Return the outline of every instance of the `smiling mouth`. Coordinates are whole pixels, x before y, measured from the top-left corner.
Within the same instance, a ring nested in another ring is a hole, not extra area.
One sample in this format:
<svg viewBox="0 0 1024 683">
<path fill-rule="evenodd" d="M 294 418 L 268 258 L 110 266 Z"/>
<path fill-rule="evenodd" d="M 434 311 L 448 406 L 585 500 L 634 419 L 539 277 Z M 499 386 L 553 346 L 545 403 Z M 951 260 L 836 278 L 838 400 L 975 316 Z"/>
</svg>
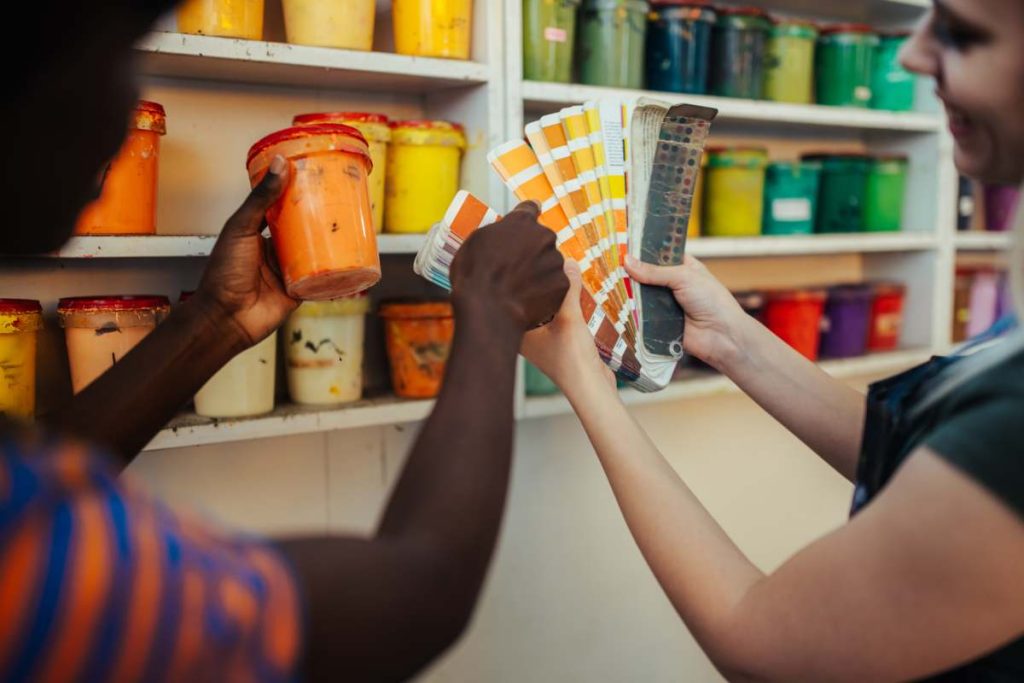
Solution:
<svg viewBox="0 0 1024 683">
<path fill-rule="evenodd" d="M 973 121 L 962 109 L 951 103 L 947 97 L 940 91 L 936 90 L 936 95 L 942 102 L 946 111 L 948 119 L 950 131 L 956 137 L 962 137 L 967 135 L 972 131 L 973 125 Z"/>
</svg>

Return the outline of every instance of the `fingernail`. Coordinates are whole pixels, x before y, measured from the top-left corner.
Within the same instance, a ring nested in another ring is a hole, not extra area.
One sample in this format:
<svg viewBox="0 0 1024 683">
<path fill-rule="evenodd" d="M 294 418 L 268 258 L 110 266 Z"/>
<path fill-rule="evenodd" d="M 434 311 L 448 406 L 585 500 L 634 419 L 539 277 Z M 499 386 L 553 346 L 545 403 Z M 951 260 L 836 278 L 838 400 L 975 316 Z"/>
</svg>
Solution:
<svg viewBox="0 0 1024 683">
<path fill-rule="evenodd" d="M 286 165 L 286 161 L 282 155 L 276 155 L 272 161 L 269 168 L 269 172 L 274 175 L 281 175 L 284 170 Z"/>
</svg>

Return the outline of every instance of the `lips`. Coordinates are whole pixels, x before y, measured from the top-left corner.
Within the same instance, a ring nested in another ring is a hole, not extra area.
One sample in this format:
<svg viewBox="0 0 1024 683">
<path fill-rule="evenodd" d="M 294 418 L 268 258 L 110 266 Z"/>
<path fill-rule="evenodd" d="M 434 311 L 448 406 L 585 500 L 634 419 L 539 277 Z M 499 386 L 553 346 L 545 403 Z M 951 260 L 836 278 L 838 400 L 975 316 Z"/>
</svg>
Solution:
<svg viewBox="0 0 1024 683">
<path fill-rule="evenodd" d="M 948 119 L 949 130 L 955 138 L 963 138 L 971 135 L 974 129 L 974 125 L 972 120 L 965 112 L 949 102 L 947 98 L 940 92 L 938 96 L 944 103 Z"/>
</svg>

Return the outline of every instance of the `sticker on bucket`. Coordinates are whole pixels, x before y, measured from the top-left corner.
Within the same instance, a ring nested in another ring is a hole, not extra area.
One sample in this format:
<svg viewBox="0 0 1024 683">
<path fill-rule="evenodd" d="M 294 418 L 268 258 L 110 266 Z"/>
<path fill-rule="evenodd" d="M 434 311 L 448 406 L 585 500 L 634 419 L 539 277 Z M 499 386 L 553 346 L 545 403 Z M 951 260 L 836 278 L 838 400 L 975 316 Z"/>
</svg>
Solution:
<svg viewBox="0 0 1024 683">
<path fill-rule="evenodd" d="M 782 222 L 799 221 L 806 221 L 812 219 L 811 210 L 811 202 L 807 199 L 795 198 L 797 199 L 777 199 L 772 202 L 772 215 L 774 220 Z"/>
<path fill-rule="evenodd" d="M 858 86 L 855 90 L 855 97 L 857 100 L 867 102 L 871 100 L 872 96 L 872 91 L 870 87 L 864 86 Z"/>
<path fill-rule="evenodd" d="M 547 42 L 564 43 L 568 41 L 568 32 L 564 29 L 553 27 L 546 27 L 543 32 L 544 38 Z"/>
</svg>

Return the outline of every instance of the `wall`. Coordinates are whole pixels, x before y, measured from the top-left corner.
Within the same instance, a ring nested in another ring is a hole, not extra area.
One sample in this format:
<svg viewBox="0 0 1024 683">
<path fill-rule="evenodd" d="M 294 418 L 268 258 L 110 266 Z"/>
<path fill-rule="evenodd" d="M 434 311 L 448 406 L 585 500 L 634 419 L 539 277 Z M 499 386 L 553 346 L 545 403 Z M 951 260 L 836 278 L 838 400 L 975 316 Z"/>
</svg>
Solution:
<svg viewBox="0 0 1024 683">
<path fill-rule="evenodd" d="M 574 417 L 521 422 L 517 432 L 517 455 L 505 529 L 485 593 L 469 635 L 421 679 L 428 682 L 667 681 L 703 682 L 720 680 L 672 610 L 632 542 L 595 457 Z M 416 429 L 389 427 L 144 454 L 128 471 L 176 505 L 199 509 L 238 528 L 269 534 L 332 530 L 359 534 L 371 530 Z M 682 476 L 744 551 L 764 570 L 772 569 L 805 544 L 841 524 L 846 514 L 851 487 L 744 396 L 731 395 L 638 409 L 636 415 Z"/>
</svg>

